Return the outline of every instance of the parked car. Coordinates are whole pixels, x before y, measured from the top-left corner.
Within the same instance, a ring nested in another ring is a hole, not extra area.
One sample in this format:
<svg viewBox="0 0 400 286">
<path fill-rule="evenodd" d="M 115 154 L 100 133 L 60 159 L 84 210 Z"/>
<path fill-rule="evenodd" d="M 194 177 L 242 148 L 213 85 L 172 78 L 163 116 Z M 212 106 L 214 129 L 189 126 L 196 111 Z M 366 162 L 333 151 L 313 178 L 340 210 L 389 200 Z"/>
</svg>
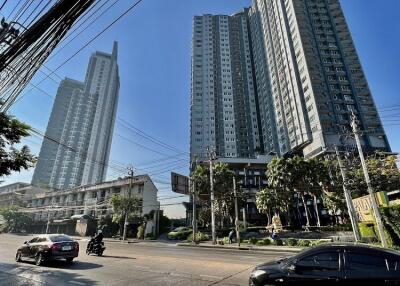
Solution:
<svg viewBox="0 0 400 286">
<path fill-rule="evenodd" d="M 192 233 L 192 229 L 191 228 L 184 227 L 180 227 L 176 228 L 167 234 L 168 238 L 169 239 L 176 239 L 181 240 L 185 239 Z"/>
<path fill-rule="evenodd" d="M 253 286 L 268 285 L 356 285 L 400 285 L 400 253 L 392 250 L 356 244 L 343 244 L 341 245 L 329 244 L 308 249 L 292 257 L 283 259 L 273 262 L 263 264 L 256 267 L 251 273 L 249 280 L 249 285 Z"/>
<path fill-rule="evenodd" d="M 35 237 L 28 241 L 25 241 L 23 245 L 18 248 L 15 259 L 18 263 L 24 259 L 33 259 L 36 265 L 42 265 L 46 261 L 64 259 L 69 263 L 71 263 L 75 257 L 78 257 L 79 249 L 79 243 L 70 237 L 66 235 L 62 234 L 50 234 L 46 235 L 40 235 Z"/>
</svg>

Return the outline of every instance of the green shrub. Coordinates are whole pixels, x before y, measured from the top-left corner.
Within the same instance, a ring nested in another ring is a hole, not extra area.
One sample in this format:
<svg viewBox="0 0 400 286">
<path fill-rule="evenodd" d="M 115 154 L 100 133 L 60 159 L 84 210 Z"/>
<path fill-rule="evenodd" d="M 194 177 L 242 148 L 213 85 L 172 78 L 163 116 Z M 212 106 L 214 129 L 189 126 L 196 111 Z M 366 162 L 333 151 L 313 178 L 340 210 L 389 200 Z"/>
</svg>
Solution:
<svg viewBox="0 0 400 286">
<path fill-rule="evenodd" d="M 282 246 L 283 244 L 283 243 L 282 239 L 278 239 L 280 238 L 276 239 L 273 241 L 274 246 L 275 245 L 278 246 Z"/>
<path fill-rule="evenodd" d="M 271 240 L 269 238 L 265 238 L 264 240 L 263 238 L 264 245 L 270 245 L 271 244 Z"/>
<path fill-rule="evenodd" d="M 209 236 L 208 235 L 201 232 L 196 232 L 196 241 L 205 241 L 209 240 Z M 187 241 L 193 241 L 193 234 L 190 234 L 187 239 Z"/>
<path fill-rule="evenodd" d="M 258 242 L 258 239 L 254 237 L 251 237 L 251 239 L 250 237 L 248 241 L 250 242 L 248 243 L 255 244 Z"/>
<path fill-rule="evenodd" d="M 359 224 L 359 228 L 361 236 L 364 237 L 371 237 L 377 238 L 374 228 L 374 223 L 368 222 L 360 222 Z"/>
<path fill-rule="evenodd" d="M 145 237 L 146 240 L 155 240 L 156 238 L 156 236 L 151 233 L 147 233 Z"/>
<path fill-rule="evenodd" d="M 256 243 L 256 245 L 260 246 L 264 246 L 265 245 L 264 240 L 258 240 Z"/>
<path fill-rule="evenodd" d="M 298 246 L 302 247 L 306 247 L 310 246 L 310 242 L 311 241 L 307 240 L 300 239 L 298 242 Z"/>
<path fill-rule="evenodd" d="M 298 244 L 298 240 L 293 238 L 289 238 L 287 241 L 287 245 L 290 246 L 296 246 Z"/>
</svg>

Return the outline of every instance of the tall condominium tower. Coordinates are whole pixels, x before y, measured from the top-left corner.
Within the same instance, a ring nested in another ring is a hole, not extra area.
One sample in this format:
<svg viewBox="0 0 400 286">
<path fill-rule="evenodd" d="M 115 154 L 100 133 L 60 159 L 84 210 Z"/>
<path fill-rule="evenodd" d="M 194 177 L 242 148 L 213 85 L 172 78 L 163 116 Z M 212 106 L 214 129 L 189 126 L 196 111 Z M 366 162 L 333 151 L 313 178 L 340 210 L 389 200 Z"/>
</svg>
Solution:
<svg viewBox="0 0 400 286">
<path fill-rule="evenodd" d="M 194 18 L 193 31 L 191 113 L 191 156 L 204 157 L 207 147 L 215 147 L 218 157 L 251 157 L 258 153 L 283 155 L 300 153 L 307 157 L 317 156 L 336 146 L 343 147 L 355 145 L 354 139 L 348 136 L 351 131 L 350 125 L 352 113 L 358 118 L 360 128 L 363 132 L 363 143 L 366 151 L 375 150 L 391 151 L 389 145 L 338 0 L 253 0 L 252 7 L 232 16 L 218 16 L 206 15 Z"/>
<path fill-rule="evenodd" d="M 195 16 L 193 26 L 192 53 L 192 83 L 191 106 L 191 130 L 190 145 L 192 157 L 205 158 L 208 146 L 216 152 L 218 157 L 250 157 L 260 150 L 261 146 L 258 113 L 258 108 L 252 64 L 251 47 L 247 18 L 248 11 L 246 10 L 233 16 L 215 15 Z"/>
<path fill-rule="evenodd" d="M 46 132 L 32 180 L 32 185 L 45 186 L 58 189 L 70 188 L 81 185 L 98 183 L 104 181 L 106 174 L 118 101 L 119 87 L 119 78 L 117 60 L 117 43 L 114 43 L 112 54 L 97 52 L 91 56 L 87 70 L 85 81 L 81 82 L 67 78 L 62 81 L 58 89 Z"/>
<path fill-rule="evenodd" d="M 354 144 L 353 139 L 346 135 L 350 132 L 350 117 L 354 112 L 364 133 L 363 140 L 366 149 L 381 149 L 389 152 L 390 148 L 358 57 L 340 5 L 339 0 L 254 0 L 249 15 L 250 19 L 255 58 L 257 63 L 256 71 L 257 85 L 261 104 L 266 104 L 274 109 L 276 126 L 276 135 L 278 147 L 276 152 L 281 155 L 293 152 L 302 152 L 306 158 L 320 154 L 333 145 L 345 146 Z M 264 142 L 269 143 L 264 137 L 269 135 L 270 124 L 263 120 L 262 125 Z M 267 91 L 263 90 L 268 86 Z"/>
</svg>

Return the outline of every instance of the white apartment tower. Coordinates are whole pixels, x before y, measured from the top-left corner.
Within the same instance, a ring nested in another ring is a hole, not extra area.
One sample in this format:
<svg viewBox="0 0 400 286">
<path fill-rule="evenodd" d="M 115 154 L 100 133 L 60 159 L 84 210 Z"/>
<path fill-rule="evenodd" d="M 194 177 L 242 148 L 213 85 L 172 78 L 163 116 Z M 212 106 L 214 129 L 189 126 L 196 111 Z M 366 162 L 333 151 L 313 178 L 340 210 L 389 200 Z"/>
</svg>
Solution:
<svg viewBox="0 0 400 286">
<path fill-rule="evenodd" d="M 217 157 L 250 158 L 260 153 L 281 155 L 300 154 L 307 158 L 321 155 L 337 146 L 342 149 L 354 146 L 350 125 L 352 113 L 358 118 L 363 135 L 362 142 L 366 153 L 376 150 L 391 151 L 351 36 L 338 0 L 252 0 L 252 7 L 232 16 L 208 15 L 194 17 L 192 47 L 191 133 L 190 148 L 191 158 L 205 159 L 207 146 L 215 149 Z"/>
<path fill-rule="evenodd" d="M 119 91 L 119 77 L 117 61 L 117 45 L 115 41 L 112 53 L 95 52 L 90 59 L 86 74 L 85 81 L 81 82 L 67 78 L 62 81 L 59 87 L 46 132 L 32 180 L 33 185 L 48 187 L 58 189 L 65 189 L 83 185 L 99 183 L 105 180 L 117 108 Z"/>
<path fill-rule="evenodd" d="M 192 53 L 191 133 L 191 142 L 190 146 L 192 158 L 204 159 L 207 155 L 207 147 L 215 151 L 218 157 L 251 157 L 261 146 L 259 130 L 257 103 L 253 73 L 251 51 L 247 17 L 247 10 L 232 16 L 216 15 L 195 16 L 193 26 Z"/>
</svg>

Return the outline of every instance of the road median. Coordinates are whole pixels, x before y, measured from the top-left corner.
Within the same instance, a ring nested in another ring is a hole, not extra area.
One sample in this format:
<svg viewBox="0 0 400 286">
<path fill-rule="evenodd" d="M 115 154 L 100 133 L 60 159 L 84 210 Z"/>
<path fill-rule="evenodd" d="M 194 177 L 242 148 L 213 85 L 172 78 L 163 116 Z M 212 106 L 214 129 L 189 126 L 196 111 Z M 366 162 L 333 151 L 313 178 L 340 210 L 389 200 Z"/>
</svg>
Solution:
<svg viewBox="0 0 400 286">
<path fill-rule="evenodd" d="M 236 245 L 214 245 L 207 243 L 194 244 L 187 242 L 176 243 L 177 246 L 186 247 L 196 247 L 200 248 L 219 249 L 243 250 L 250 251 L 259 251 L 280 252 L 287 252 L 296 253 L 301 252 L 302 248 L 295 247 L 273 246 L 259 246 L 247 245 L 243 245 L 239 247 Z"/>
</svg>

